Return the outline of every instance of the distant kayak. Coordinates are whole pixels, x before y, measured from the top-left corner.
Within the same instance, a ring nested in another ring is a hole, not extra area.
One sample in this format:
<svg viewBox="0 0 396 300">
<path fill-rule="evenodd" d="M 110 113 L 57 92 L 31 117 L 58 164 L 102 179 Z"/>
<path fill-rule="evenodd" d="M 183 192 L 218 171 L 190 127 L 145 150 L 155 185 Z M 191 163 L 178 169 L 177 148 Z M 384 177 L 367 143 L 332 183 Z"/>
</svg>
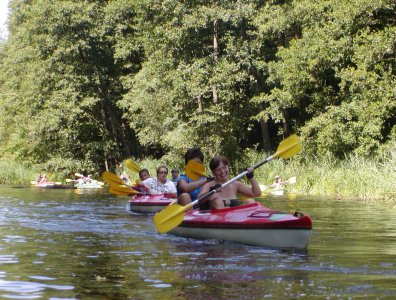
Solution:
<svg viewBox="0 0 396 300">
<path fill-rule="evenodd" d="M 274 185 L 275 184 L 267 185 L 260 185 L 261 192 L 262 192 L 261 196 L 264 197 L 268 195 L 279 196 L 281 196 L 289 192 L 290 190 L 288 192 L 288 187 L 296 183 L 296 177 L 294 176 L 280 184 Z"/>
<path fill-rule="evenodd" d="M 273 188 L 268 188 L 267 186 L 261 185 L 260 184 L 260 188 L 263 196 L 263 194 L 265 195 L 269 194 L 275 196 L 282 196 L 283 194 L 287 192 L 284 186 L 281 186 Z"/>
<path fill-rule="evenodd" d="M 103 188 L 104 184 L 105 183 L 96 180 L 92 180 L 89 182 L 79 182 L 74 185 L 75 188 L 80 189 L 98 189 Z"/>
<path fill-rule="evenodd" d="M 63 184 L 60 182 L 51 182 L 41 183 L 37 183 L 33 181 L 32 180 L 31 184 L 36 187 L 39 188 L 57 189 L 71 189 L 75 188 L 71 185 L 67 185 Z"/>
</svg>

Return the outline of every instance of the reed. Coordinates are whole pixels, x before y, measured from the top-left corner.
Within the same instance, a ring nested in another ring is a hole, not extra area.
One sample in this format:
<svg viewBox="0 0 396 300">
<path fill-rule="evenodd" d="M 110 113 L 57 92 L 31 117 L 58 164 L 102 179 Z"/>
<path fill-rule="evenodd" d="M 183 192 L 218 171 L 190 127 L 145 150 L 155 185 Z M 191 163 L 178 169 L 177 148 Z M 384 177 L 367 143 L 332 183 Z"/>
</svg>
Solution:
<svg viewBox="0 0 396 300">
<path fill-rule="evenodd" d="M 296 175 L 297 181 L 291 188 L 296 194 L 303 195 L 308 195 L 329 196 L 337 198 L 350 198 L 368 201 L 382 201 L 396 203 L 396 155 L 389 155 L 379 158 L 367 158 L 351 155 L 343 160 L 337 159 L 331 155 L 327 155 L 322 157 L 309 157 L 302 154 L 287 160 L 275 159 L 255 170 L 255 175 L 260 184 L 271 184 L 277 174 L 285 180 Z M 255 164 L 271 155 L 272 153 L 267 154 L 253 150 L 247 150 L 238 162 L 232 162 L 231 169 L 231 176 L 235 176 L 247 167 Z M 162 161 L 151 159 L 146 159 L 138 162 L 141 167 L 149 168 L 151 176 L 155 177 L 155 169 Z M 208 168 L 206 173 L 211 174 Z M 183 173 L 182 168 L 179 172 Z M 182 163 L 182 157 L 179 162 Z"/>
<path fill-rule="evenodd" d="M 355 156 L 350 156 L 343 160 L 338 160 L 330 155 L 323 157 L 299 157 L 286 161 L 278 160 L 256 171 L 259 180 L 268 183 L 272 182 L 275 175 L 279 175 L 283 178 L 288 178 L 292 176 L 297 176 L 297 183 L 292 187 L 297 194 L 308 195 L 313 195 L 332 196 L 338 198 L 355 198 L 367 201 L 379 200 L 383 201 L 396 203 L 396 178 L 395 161 L 391 160 L 382 161 Z"/>
<path fill-rule="evenodd" d="M 32 180 L 34 180 L 37 176 L 37 171 L 31 169 L 23 165 L 10 160 L 0 159 L 0 184 L 28 184 Z"/>
<path fill-rule="evenodd" d="M 338 198 L 352 198 L 367 201 L 376 201 L 396 203 L 396 155 L 395 151 L 377 158 L 366 158 L 352 155 L 342 160 L 337 159 L 330 155 L 319 157 L 308 157 L 300 154 L 288 160 L 276 159 L 255 170 L 255 175 L 260 184 L 271 184 L 275 176 L 279 174 L 284 180 L 296 175 L 298 181 L 292 186 L 293 192 L 302 195 L 311 195 L 330 196 Z M 37 176 L 38 171 L 9 160 L 1 159 L 0 164 L 0 184 L 27 184 Z M 253 165 L 271 155 L 249 149 L 240 160 L 231 166 L 232 177 L 247 167 Z M 168 162 L 150 158 L 135 162 L 142 168 L 148 168 L 151 176 L 156 177 L 156 168 L 162 164 L 168 165 L 169 169 L 178 165 L 183 166 L 182 158 L 178 160 L 174 159 Z M 138 179 L 138 174 L 132 172 L 124 167 L 116 171 L 119 175 L 125 170 L 133 180 Z M 179 173 L 183 173 L 182 168 Z"/>
</svg>

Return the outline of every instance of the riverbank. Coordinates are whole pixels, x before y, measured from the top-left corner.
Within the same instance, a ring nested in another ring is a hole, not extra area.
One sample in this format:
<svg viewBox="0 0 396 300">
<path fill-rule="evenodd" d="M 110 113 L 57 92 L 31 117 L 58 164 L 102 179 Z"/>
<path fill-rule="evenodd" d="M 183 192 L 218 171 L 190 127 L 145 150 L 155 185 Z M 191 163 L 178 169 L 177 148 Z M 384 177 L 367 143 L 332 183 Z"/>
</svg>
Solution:
<svg viewBox="0 0 396 300">
<path fill-rule="evenodd" d="M 311 158 L 301 156 L 288 160 L 276 159 L 255 170 L 255 175 L 260 184 L 271 184 L 276 174 L 285 179 L 296 176 L 296 183 L 288 187 L 295 193 L 301 195 L 309 195 L 328 196 L 336 198 L 352 198 L 367 201 L 374 201 L 396 203 L 396 159 L 392 156 L 382 160 L 357 157 L 350 157 L 344 160 L 338 160 L 333 157 Z M 11 161 L 0 160 L 0 184 L 26 184 L 35 179 L 39 171 Z M 249 152 L 233 169 L 234 173 L 249 166 L 253 165 L 267 157 L 261 153 Z M 163 162 L 159 160 L 148 159 L 138 162 L 142 168 L 148 168 L 153 177 L 156 169 Z M 181 169 L 181 161 L 178 166 L 174 163 L 168 163 L 169 168 L 177 167 Z M 136 173 L 126 170 L 134 180 L 138 177 Z M 51 180 L 62 181 L 56 174 L 52 174 Z"/>
</svg>

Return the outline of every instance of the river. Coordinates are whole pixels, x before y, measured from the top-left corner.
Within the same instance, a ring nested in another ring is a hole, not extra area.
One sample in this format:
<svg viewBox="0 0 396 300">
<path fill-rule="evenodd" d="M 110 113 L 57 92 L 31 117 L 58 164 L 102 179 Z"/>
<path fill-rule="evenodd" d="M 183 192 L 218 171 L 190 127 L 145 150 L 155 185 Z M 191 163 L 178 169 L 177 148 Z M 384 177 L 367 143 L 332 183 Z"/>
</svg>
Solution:
<svg viewBox="0 0 396 300">
<path fill-rule="evenodd" d="M 0 299 L 232 299 L 396 299 L 396 208 L 382 204 L 314 197 L 279 197 L 260 199 L 262 203 L 270 207 L 286 211 L 296 209 L 310 215 L 313 220 L 313 233 L 307 251 L 289 252 L 270 250 L 228 242 L 194 240 L 157 234 L 151 216 L 128 214 L 125 209 L 127 197 L 119 197 L 96 191 L 78 193 L 74 190 L 57 190 L 29 188 L 0 185 Z"/>
</svg>

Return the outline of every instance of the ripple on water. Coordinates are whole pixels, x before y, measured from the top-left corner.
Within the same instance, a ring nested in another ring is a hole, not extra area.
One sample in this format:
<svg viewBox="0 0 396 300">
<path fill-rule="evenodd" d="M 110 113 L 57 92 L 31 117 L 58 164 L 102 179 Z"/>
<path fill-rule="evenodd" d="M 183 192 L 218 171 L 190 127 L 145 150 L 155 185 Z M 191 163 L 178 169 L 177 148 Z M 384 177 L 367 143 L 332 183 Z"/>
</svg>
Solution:
<svg viewBox="0 0 396 300">
<path fill-rule="evenodd" d="M 3 264 L 12 264 L 17 263 L 19 262 L 15 255 L 0 255 L 0 265 Z"/>
<path fill-rule="evenodd" d="M 44 290 L 48 288 L 58 290 L 71 290 L 75 288 L 73 286 L 59 285 L 50 285 L 41 283 L 22 281 L 9 281 L 0 279 L 0 292 L 11 293 L 13 294 L 3 294 L 0 296 L 4 298 L 17 299 L 36 299 L 41 297 Z M 31 276 L 28 278 L 43 280 L 55 280 L 51 278 L 43 276 Z"/>
<path fill-rule="evenodd" d="M 153 283 L 148 286 L 159 288 L 168 288 L 172 286 L 171 284 L 164 283 L 163 281 L 159 280 L 145 279 L 144 281 L 149 283 Z"/>
</svg>

